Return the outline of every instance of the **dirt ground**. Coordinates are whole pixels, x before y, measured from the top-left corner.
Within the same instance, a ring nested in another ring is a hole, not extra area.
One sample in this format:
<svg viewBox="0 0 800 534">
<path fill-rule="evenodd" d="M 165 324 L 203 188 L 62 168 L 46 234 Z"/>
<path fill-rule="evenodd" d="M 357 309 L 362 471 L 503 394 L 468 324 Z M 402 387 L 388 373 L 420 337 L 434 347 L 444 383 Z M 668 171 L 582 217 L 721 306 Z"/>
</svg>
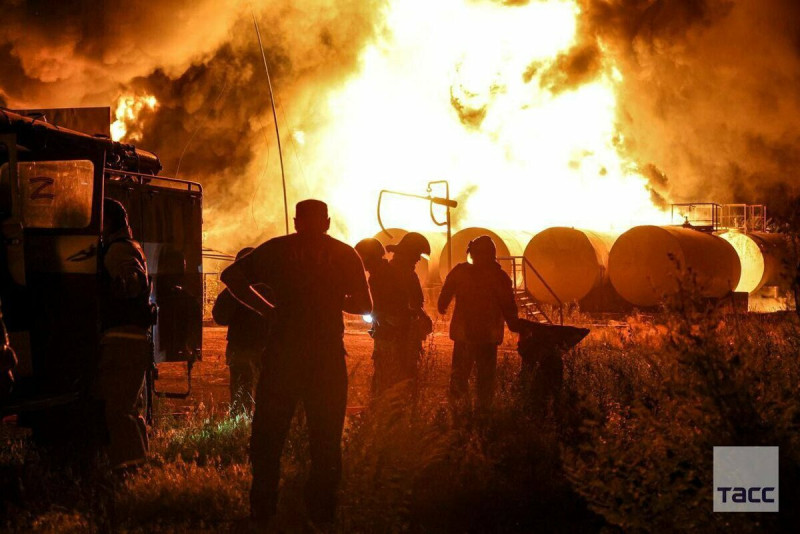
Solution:
<svg viewBox="0 0 800 534">
<path fill-rule="evenodd" d="M 225 363 L 226 327 L 206 326 L 203 332 L 203 359 L 193 367 L 191 393 L 187 399 L 159 399 L 156 412 L 175 414 L 188 413 L 201 404 L 212 410 L 225 410 L 229 401 L 229 374 Z M 348 411 L 357 411 L 367 402 L 372 371 L 371 358 L 373 343 L 365 325 L 350 321 L 346 330 L 345 341 L 349 377 Z M 444 396 L 447 390 L 452 343 L 447 334 L 445 325 L 438 325 L 436 332 L 431 336 L 426 344 L 425 379 Z M 159 365 L 159 378 L 156 383 L 156 391 L 186 391 L 186 365 L 182 363 L 164 363 Z M 513 345 L 507 343 L 500 351 L 501 357 L 516 357 Z"/>
</svg>

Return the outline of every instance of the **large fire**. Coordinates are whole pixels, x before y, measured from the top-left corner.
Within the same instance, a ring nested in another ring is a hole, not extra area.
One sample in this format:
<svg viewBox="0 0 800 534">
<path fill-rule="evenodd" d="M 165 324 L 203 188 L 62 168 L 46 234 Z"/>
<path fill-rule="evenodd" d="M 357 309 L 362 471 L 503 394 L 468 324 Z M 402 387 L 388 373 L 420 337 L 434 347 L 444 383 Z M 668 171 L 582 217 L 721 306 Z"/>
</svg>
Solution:
<svg viewBox="0 0 800 534">
<path fill-rule="evenodd" d="M 140 114 L 143 110 L 154 110 L 158 103 L 155 96 L 146 94 L 144 95 L 123 95 L 118 98 L 115 108 L 115 119 L 111 125 L 111 135 L 113 140 L 118 141 L 136 142 L 141 139 L 142 131 L 131 127 L 136 124 Z"/>
<path fill-rule="evenodd" d="M 456 214 L 456 227 L 477 225 L 534 232 L 555 224 L 620 232 L 636 224 L 667 222 L 665 213 L 653 205 L 646 183 L 634 165 L 622 158 L 618 147 L 621 141 L 615 125 L 616 89 L 623 78 L 609 57 L 601 54 L 599 73 L 585 83 L 555 91 L 543 78 L 559 56 L 579 44 L 576 24 L 580 9 L 574 1 L 559 0 L 511 6 L 488 2 L 404 0 L 393 2 L 384 15 L 389 33 L 362 51 L 362 67 L 358 75 L 330 95 L 327 105 L 331 118 L 326 128 L 304 134 L 305 142 L 294 147 L 302 161 L 305 176 L 317 176 L 320 182 L 307 184 L 306 192 L 328 200 L 341 224 L 332 231 L 350 242 L 378 231 L 375 208 L 378 192 L 384 189 L 423 193 L 428 180 L 449 180 L 452 194 L 462 202 Z M 389 200 L 382 214 L 387 225 L 418 229 L 429 228 L 428 206 L 418 201 Z"/>
</svg>

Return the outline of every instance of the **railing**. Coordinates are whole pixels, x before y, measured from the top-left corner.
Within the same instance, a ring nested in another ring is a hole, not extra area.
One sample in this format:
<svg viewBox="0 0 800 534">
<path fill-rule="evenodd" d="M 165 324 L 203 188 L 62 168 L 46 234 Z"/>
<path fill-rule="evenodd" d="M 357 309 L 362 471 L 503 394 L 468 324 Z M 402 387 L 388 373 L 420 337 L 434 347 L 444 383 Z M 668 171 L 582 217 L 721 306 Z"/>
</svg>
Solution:
<svg viewBox="0 0 800 534">
<path fill-rule="evenodd" d="M 202 193 L 202 185 L 198 183 L 180 179 L 159 176 L 142 173 L 138 173 L 113 169 L 106 169 L 105 173 L 107 177 L 119 176 L 129 178 L 135 182 L 143 185 L 153 182 L 164 182 L 168 184 L 175 184 L 183 187 L 176 187 L 172 185 L 165 186 L 177 189 L 181 189 L 186 188 L 188 191 Z M 154 183 L 153 185 L 158 185 L 158 183 Z"/>
<path fill-rule="evenodd" d="M 702 231 L 710 232 L 714 232 L 718 230 L 720 226 L 720 220 L 722 216 L 722 205 L 716 203 L 706 202 L 699 203 L 676 203 L 671 205 L 671 221 L 672 225 L 676 226 L 680 225 Z"/>
<path fill-rule="evenodd" d="M 528 289 L 527 274 L 529 268 L 558 304 L 559 312 L 559 321 L 562 326 L 564 324 L 563 309 L 563 302 L 528 259 L 523 256 L 508 256 L 506 257 L 497 257 L 498 261 L 511 261 L 511 277 L 515 295 L 522 291 L 526 293 L 532 303 L 537 306 L 537 310 L 550 322 L 553 323 L 548 316 L 538 304 Z M 521 273 L 521 286 L 520 283 L 520 277 L 517 273 Z"/>
<path fill-rule="evenodd" d="M 672 224 L 708 232 L 714 232 L 733 229 L 745 232 L 760 231 L 766 231 L 766 206 L 759 204 L 727 204 L 705 203 L 685 203 L 681 204 L 673 204 L 671 214 Z"/>
<path fill-rule="evenodd" d="M 721 228 L 742 230 L 744 233 L 756 231 L 766 231 L 766 205 L 735 204 L 726 204 L 722 206 Z"/>
</svg>

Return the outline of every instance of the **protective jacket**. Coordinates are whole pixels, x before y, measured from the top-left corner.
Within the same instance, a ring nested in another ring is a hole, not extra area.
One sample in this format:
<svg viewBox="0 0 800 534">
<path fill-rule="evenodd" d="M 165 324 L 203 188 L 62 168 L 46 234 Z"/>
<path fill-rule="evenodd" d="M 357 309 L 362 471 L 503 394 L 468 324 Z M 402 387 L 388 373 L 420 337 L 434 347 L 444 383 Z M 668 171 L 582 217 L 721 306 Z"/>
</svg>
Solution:
<svg viewBox="0 0 800 534">
<path fill-rule="evenodd" d="M 101 294 L 102 331 L 106 331 L 115 328 L 133 326 L 147 330 L 155 321 L 155 308 L 150 302 L 150 282 L 144 252 L 138 242 L 132 239 L 129 229 L 125 228 L 111 237 L 103 250 L 103 262 Z"/>
<path fill-rule="evenodd" d="M 269 323 L 267 319 L 239 302 L 228 289 L 224 289 L 219 295 L 212 309 L 212 315 L 216 323 L 228 327 L 227 335 L 228 347 L 232 353 L 240 350 L 251 351 L 255 350 L 261 352 L 266 345 L 266 339 L 269 329 Z"/>
<path fill-rule="evenodd" d="M 424 298 L 418 277 L 414 271 L 405 269 L 391 262 L 382 260 L 379 266 L 371 272 L 369 280 L 370 291 L 373 297 L 373 338 L 378 339 L 397 340 L 411 336 L 419 340 L 424 338 L 430 331 L 430 322 L 423 310 Z"/>
<path fill-rule="evenodd" d="M 443 285 L 438 302 L 438 309 L 444 313 L 453 297 L 456 301 L 450 328 L 450 336 L 452 340 L 473 343 L 484 343 L 501 344 L 504 333 L 504 321 L 516 328 L 517 310 L 511 280 L 496 261 L 485 265 L 476 265 L 468 263 L 460 263 L 449 273 Z"/>
</svg>

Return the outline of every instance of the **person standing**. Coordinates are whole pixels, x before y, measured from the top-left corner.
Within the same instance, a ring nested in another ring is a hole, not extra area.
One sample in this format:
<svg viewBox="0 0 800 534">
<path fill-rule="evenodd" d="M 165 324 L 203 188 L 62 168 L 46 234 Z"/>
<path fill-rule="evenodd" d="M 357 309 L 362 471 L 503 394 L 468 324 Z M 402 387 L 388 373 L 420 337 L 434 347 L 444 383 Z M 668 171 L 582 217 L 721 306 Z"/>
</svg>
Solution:
<svg viewBox="0 0 800 534">
<path fill-rule="evenodd" d="M 106 198 L 103 205 L 103 231 L 101 305 L 101 347 L 95 384 L 95 396 L 104 403 L 104 413 L 108 437 L 107 456 L 113 470 L 136 466 L 145 460 L 148 444 L 145 421 L 138 408 L 144 385 L 146 371 L 152 363 L 151 347 L 148 336 L 150 327 L 155 323 L 155 308 L 150 302 L 150 283 L 144 251 L 139 243 L 133 239 L 125 208 L 117 201 Z"/>
<path fill-rule="evenodd" d="M 226 362 L 229 367 L 230 383 L 231 413 L 243 412 L 252 416 L 254 406 L 255 391 L 261 367 L 261 363 L 266 346 L 266 338 L 269 328 L 269 322 L 261 315 L 239 302 L 228 289 L 224 289 L 217 298 L 212 310 L 212 315 L 216 323 L 228 327 L 226 353 Z M 238 261 L 253 251 L 254 247 L 248 247 L 239 251 L 234 261 Z"/>
<path fill-rule="evenodd" d="M 468 381 L 473 368 L 477 368 L 477 408 L 480 413 L 487 413 L 493 403 L 498 344 L 502 343 L 504 335 L 504 321 L 513 332 L 519 332 L 519 320 L 511 280 L 496 260 L 496 247 L 490 236 L 480 236 L 469 243 L 467 252 L 473 263 L 464 262 L 455 266 L 445 279 L 438 301 L 438 309 L 441 314 L 445 314 L 451 301 L 455 298 L 455 308 L 450 328 L 450 336 L 454 343 L 450 387 L 450 400 L 455 413 L 461 414 L 469 410 Z"/>
<path fill-rule="evenodd" d="M 361 260 L 353 248 L 327 235 L 330 224 L 326 204 L 318 200 L 305 200 L 296 204 L 295 233 L 267 241 L 223 271 L 221 278 L 235 298 L 264 316 L 271 316 L 272 329 L 267 339 L 268 357 L 258 383 L 250 449 L 253 477 L 250 497 L 251 507 L 251 524 L 261 528 L 276 514 L 282 450 L 298 401 L 303 403 L 308 428 L 311 459 L 311 472 L 306 485 L 305 498 L 310 518 L 315 524 L 327 524 L 333 522 L 336 506 L 336 494 L 341 475 L 341 440 L 346 406 L 347 376 L 343 338 L 344 328 L 342 312 L 364 315 L 371 312 L 372 304 Z M 255 288 L 262 283 L 272 291 L 273 299 L 267 300 Z"/>
<path fill-rule="evenodd" d="M 430 246 L 426 238 L 419 233 L 411 232 L 402 237 L 399 243 L 387 247 L 393 254 L 392 261 L 383 259 L 383 246 L 375 239 L 362 240 L 356 247 L 370 275 L 369 284 L 373 299 L 373 325 L 371 333 L 374 339 L 372 392 L 374 397 L 378 397 L 399 383 L 408 382 L 413 389 L 416 385 L 422 342 L 432 329 L 430 320 L 423 310 L 424 298 L 418 277 L 414 269 L 422 254 L 430 254 Z"/>
</svg>

